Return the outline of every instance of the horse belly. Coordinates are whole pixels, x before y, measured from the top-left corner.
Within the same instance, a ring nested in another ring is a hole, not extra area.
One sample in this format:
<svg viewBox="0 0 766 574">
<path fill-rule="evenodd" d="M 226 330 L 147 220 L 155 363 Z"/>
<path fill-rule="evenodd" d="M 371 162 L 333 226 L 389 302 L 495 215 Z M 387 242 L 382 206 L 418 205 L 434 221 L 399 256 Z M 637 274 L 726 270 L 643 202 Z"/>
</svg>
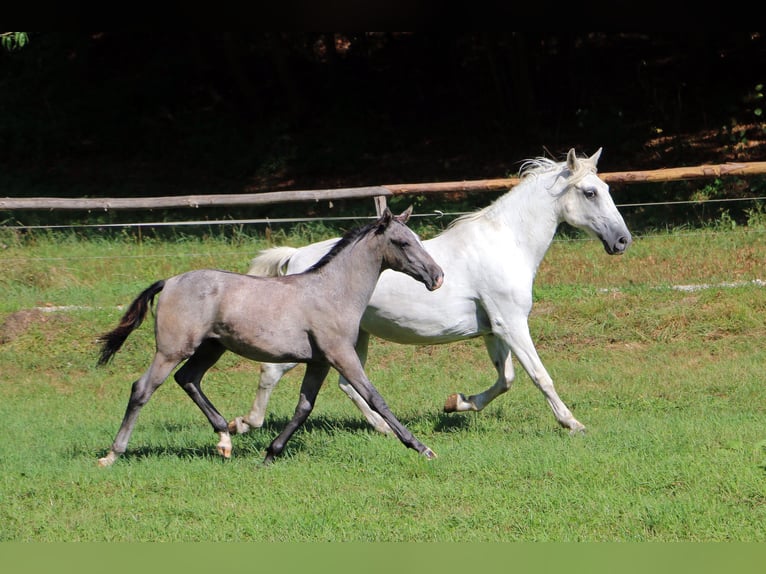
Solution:
<svg viewBox="0 0 766 574">
<path fill-rule="evenodd" d="M 220 342 L 229 350 L 243 357 L 260 362 L 304 362 L 313 358 L 313 349 L 305 329 L 295 329 L 287 327 L 278 321 L 268 322 L 223 321 L 218 323 L 214 330 Z"/>
<path fill-rule="evenodd" d="M 261 362 L 304 362 L 312 359 L 312 346 L 307 333 L 308 326 L 304 318 L 305 311 L 301 307 L 299 297 L 293 285 L 271 278 L 231 275 L 226 296 L 219 299 L 211 331 L 225 348 L 243 357 Z"/>
<path fill-rule="evenodd" d="M 410 312 L 400 307 L 394 309 L 383 307 L 368 306 L 361 321 L 361 329 L 375 336 L 396 343 L 420 345 L 445 343 L 472 338 L 481 335 L 475 305 L 470 309 L 454 310 L 450 312 L 440 308 L 430 308 L 419 306 L 415 308 L 407 307 Z"/>
</svg>

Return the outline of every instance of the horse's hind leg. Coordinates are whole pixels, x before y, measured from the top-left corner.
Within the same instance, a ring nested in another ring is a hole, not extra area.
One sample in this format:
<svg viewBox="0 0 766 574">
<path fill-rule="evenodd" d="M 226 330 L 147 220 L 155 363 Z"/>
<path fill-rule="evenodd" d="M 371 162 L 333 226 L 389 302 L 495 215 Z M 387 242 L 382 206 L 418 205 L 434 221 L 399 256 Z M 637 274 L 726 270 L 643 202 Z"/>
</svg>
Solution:
<svg viewBox="0 0 766 574">
<path fill-rule="evenodd" d="M 272 392 L 281 378 L 285 373 L 298 365 L 298 363 L 261 363 L 259 384 L 254 401 L 252 404 L 250 412 L 246 415 L 237 417 L 228 423 L 228 431 L 233 434 L 243 434 L 248 432 L 253 428 L 260 428 L 263 424 L 265 418 L 267 406 Z"/>
<path fill-rule="evenodd" d="M 301 387 L 299 400 L 292 418 L 279 435 L 275 438 L 267 449 L 267 453 L 263 464 L 269 464 L 283 451 L 287 442 L 292 435 L 307 419 L 313 409 L 317 395 L 331 367 L 326 363 L 308 363 Z"/>
<path fill-rule="evenodd" d="M 176 373 L 174 377 L 176 381 L 184 390 L 206 416 L 213 427 L 214 431 L 219 434 L 219 442 L 216 449 L 220 455 L 226 458 L 231 457 L 232 445 L 227 422 L 201 390 L 201 379 L 210 367 L 214 365 L 226 350 L 221 344 L 216 341 L 208 339 L 201 344 L 194 353 Z"/>
<path fill-rule="evenodd" d="M 123 420 L 108 454 L 98 460 L 98 465 L 103 467 L 112 465 L 117 458 L 125 452 L 131 434 L 141 408 L 148 402 L 154 392 L 164 381 L 179 361 L 170 359 L 159 353 L 156 353 L 150 366 L 147 370 L 132 386 L 131 393 Z"/>
</svg>

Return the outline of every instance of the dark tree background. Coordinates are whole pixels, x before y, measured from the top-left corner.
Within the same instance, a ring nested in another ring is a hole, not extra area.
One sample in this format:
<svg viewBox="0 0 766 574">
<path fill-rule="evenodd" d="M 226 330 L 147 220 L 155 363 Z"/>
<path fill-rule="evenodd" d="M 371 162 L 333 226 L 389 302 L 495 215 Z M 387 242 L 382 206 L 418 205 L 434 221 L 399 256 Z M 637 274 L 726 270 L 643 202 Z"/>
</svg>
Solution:
<svg viewBox="0 0 766 574">
<path fill-rule="evenodd" d="M 603 147 L 601 171 L 632 170 L 764 159 L 764 120 L 760 114 L 762 85 L 766 80 L 766 41 L 762 32 L 719 32 L 668 33 L 416 32 L 412 33 L 70 32 L 29 33 L 29 43 L 18 51 L 0 51 L 0 196 L 124 196 L 249 192 L 502 177 L 516 172 L 522 159 L 542 155 L 561 158 L 571 146 L 584 155 Z"/>
</svg>

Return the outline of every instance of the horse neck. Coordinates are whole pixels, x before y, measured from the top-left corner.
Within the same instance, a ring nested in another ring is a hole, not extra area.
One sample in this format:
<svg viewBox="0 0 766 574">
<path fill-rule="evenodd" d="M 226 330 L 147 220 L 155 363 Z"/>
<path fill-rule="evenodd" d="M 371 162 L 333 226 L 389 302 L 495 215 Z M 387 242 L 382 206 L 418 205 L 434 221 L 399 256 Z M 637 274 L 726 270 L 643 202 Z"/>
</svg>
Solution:
<svg viewBox="0 0 766 574">
<path fill-rule="evenodd" d="M 383 256 L 379 246 L 378 239 L 370 235 L 361 238 L 341 251 L 319 271 L 328 292 L 345 309 L 349 309 L 353 306 L 358 308 L 360 317 L 371 298 L 382 269 Z"/>
<path fill-rule="evenodd" d="M 557 184 L 551 175 L 541 174 L 536 176 L 529 176 L 507 193 L 499 198 L 484 210 L 487 218 L 501 224 L 495 227 L 508 236 L 503 240 L 511 242 L 505 244 L 518 246 L 529 255 L 535 268 L 539 265 L 550 245 L 561 221 L 557 204 L 558 193 L 548 188 Z"/>
</svg>

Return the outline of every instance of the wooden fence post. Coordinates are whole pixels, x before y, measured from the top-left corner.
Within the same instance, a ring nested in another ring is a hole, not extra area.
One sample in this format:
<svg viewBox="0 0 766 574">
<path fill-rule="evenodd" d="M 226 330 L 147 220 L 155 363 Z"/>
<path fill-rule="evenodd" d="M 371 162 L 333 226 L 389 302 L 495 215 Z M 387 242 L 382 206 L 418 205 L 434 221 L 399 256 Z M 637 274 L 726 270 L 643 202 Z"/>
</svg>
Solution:
<svg viewBox="0 0 766 574">
<path fill-rule="evenodd" d="M 387 204 L 385 196 L 375 196 L 374 201 L 376 212 L 377 217 L 381 216 L 385 209 Z"/>
</svg>

